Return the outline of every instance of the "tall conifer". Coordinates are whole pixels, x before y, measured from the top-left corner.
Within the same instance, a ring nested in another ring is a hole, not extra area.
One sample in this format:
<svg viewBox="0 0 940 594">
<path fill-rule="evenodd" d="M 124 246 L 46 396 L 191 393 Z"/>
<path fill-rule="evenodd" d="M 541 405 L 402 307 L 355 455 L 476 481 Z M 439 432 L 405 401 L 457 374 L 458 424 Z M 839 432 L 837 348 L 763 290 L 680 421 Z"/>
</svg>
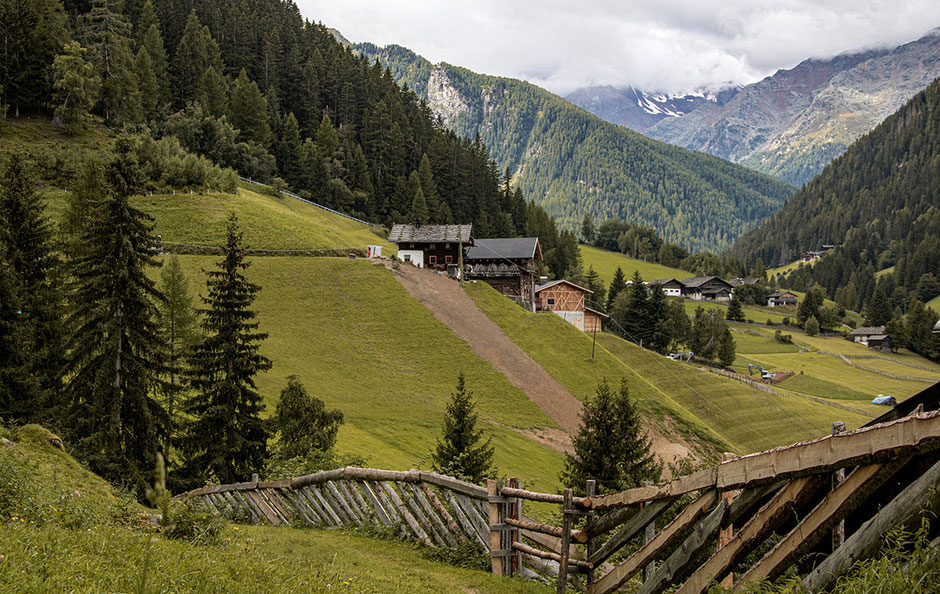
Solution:
<svg viewBox="0 0 940 594">
<path fill-rule="evenodd" d="M 466 388 L 464 375 L 460 372 L 455 392 L 452 395 L 447 407 L 441 439 L 438 440 L 432 459 L 434 470 L 456 477 L 465 477 L 472 482 L 479 483 L 491 472 L 494 448 L 490 446 L 491 438 L 480 444 L 484 432 L 476 430 L 477 415 L 471 393 Z"/>
<path fill-rule="evenodd" d="M 259 331 L 252 304 L 260 287 L 246 279 L 243 273 L 249 266 L 234 213 L 229 221 L 223 259 L 217 263 L 217 270 L 206 271 L 208 296 L 202 299 L 207 308 L 202 309 L 205 338 L 195 346 L 189 359 L 190 368 L 189 381 L 194 392 L 186 402 L 185 411 L 193 420 L 186 429 L 180 446 L 186 459 L 184 472 L 189 478 L 201 481 L 212 475 L 223 484 L 245 480 L 263 467 L 267 452 L 268 432 L 261 417 L 264 405 L 254 380 L 256 374 L 271 368 L 271 362 L 259 353 L 260 342 L 268 335 Z"/>
</svg>

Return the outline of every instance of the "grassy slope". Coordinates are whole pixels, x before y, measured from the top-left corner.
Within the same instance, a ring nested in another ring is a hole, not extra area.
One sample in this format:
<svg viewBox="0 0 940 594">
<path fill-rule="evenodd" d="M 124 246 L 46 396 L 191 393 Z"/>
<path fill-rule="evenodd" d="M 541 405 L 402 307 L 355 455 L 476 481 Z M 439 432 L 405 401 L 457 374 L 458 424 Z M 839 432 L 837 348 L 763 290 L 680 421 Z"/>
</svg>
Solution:
<svg viewBox="0 0 940 594">
<path fill-rule="evenodd" d="M 496 578 L 486 572 L 460 569 L 428 560 L 408 543 L 379 540 L 333 530 L 225 526 L 219 544 L 199 545 L 164 539 L 138 519 L 144 509 L 115 492 L 108 484 L 47 443 L 48 433 L 35 426 L 28 426 L 14 434 L 0 427 L 0 435 L 15 440 L 15 447 L 0 447 L 0 592 L 270 592 L 274 591 L 425 592 L 460 591 L 511 592 L 542 592 L 548 589 L 531 582 Z M 146 588 L 140 588 L 143 569 L 148 562 Z"/>
<path fill-rule="evenodd" d="M 346 423 L 339 432 L 338 450 L 365 456 L 371 466 L 390 469 L 427 468 L 426 454 L 432 449 L 440 431 L 446 400 L 453 390 L 459 371 L 465 372 L 469 389 L 474 393 L 485 432 L 493 437 L 499 471 L 531 481 L 543 489 L 554 489 L 562 463 L 560 455 L 506 427 L 494 425 L 489 421 L 520 428 L 555 426 L 552 421 L 420 304 L 382 267 L 361 259 L 286 257 L 254 257 L 246 275 L 262 286 L 256 303 L 262 330 L 270 334 L 261 351 L 274 362 L 274 369 L 258 377 L 258 386 L 271 410 L 289 374 L 296 373 L 310 392 L 344 412 Z M 198 270 L 212 266 L 216 256 L 180 256 L 194 290 L 205 293 L 205 283 Z"/>
<path fill-rule="evenodd" d="M 926 306 L 932 309 L 936 312 L 940 313 L 940 294 L 926 303 Z"/>
<path fill-rule="evenodd" d="M 590 361 L 591 337 L 550 313 L 530 314 L 506 300 L 484 283 L 469 284 L 468 291 L 479 307 L 519 345 L 576 396 L 583 399 L 592 393 L 601 378 L 615 383 L 626 376 L 633 395 L 645 413 L 661 419 L 664 415 L 683 423 L 685 431 L 698 431 L 701 440 L 714 435 L 736 451 L 749 452 L 822 435 L 830 430 L 833 420 L 845 420 L 849 425 L 857 426 L 868 420 L 861 416 L 849 418 L 844 411 L 796 397 L 779 397 L 755 390 L 743 384 L 666 359 L 606 333 L 600 334 L 594 362 Z"/>
<path fill-rule="evenodd" d="M 634 271 L 638 270 L 645 281 L 661 278 L 668 278 L 672 277 L 681 279 L 692 276 L 690 272 L 630 258 L 623 254 L 602 249 L 593 246 L 581 244 L 582 265 L 585 270 L 592 265 L 606 285 L 610 283 L 617 267 L 621 267 L 627 280 L 632 278 Z"/>
</svg>

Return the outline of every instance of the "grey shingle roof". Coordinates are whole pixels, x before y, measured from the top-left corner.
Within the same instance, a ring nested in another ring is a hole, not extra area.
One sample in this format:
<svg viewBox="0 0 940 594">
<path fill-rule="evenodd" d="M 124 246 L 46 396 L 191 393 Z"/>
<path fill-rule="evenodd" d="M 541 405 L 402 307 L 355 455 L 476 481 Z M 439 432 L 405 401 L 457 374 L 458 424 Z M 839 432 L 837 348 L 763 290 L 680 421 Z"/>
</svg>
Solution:
<svg viewBox="0 0 940 594">
<path fill-rule="evenodd" d="M 850 333 L 850 336 L 867 336 L 880 335 L 885 333 L 885 326 L 879 326 L 877 327 L 862 327 L 858 328 Z"/>
<path fill-rule="evenodd" d="M 535 258 L 538 250 L 538 238 L 534 237 L 524 238 L 502 238 L 476 239 L 473 246 L 468 248 L 465 255 L 466 260 L 477 260 L 505 258 L 510 259 L 528 259 Z"/>
<path fill-rule="evenodd" d="M 463 244 L 471 244 L 472 225 L 425 225 L 417 226 L 413 224 L 394 224 L 387 240 L 393 243 L 423 243 L 458 242 L 458 237 Z"/>
<path fill-rule="evenodd" d="M 715 280 L 730 286 L 731 285 L 719 277 L 715 276 L 709 276 L 707 277 L 696 277 L 684 279 L 680 281 L 684 286 L 689 287 L 695 288 L 705 284 L 710 281 Z"/>
</svg>

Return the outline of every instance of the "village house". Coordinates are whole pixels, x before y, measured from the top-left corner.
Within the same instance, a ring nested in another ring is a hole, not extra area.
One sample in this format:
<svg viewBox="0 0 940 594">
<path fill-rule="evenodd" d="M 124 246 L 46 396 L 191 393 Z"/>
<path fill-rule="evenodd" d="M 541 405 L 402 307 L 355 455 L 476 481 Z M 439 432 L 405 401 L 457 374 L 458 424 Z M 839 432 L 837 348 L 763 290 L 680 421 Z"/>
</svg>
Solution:
<svg viewBox="0 0 940 594">
<path fill-rule="evenodd" d="M 447 270 L 456 276 L 461 252 L 465 247 L 473 245 L 472 225 L 442 225 L 394 224 L 387 240 L 398 245 L 398 259 L 416 266 L 438 270 Z"/>
<path fill-rule="evenodd" d="M 481 280 L 491 285 L 505 296 L 515 301 L 530 311 L 535 311 L 535 289 L 539 279 L 538 262 L 542 261 L 542 253 L 538 238 L 507 238 L 477 239 L 472 246 L 466 248 L 464 259 L 466 278 Z"/>
<path fill-rule="evenodd" d="M 759 283 L 760 279 L 756 278 L 734 278 L 727 282 L 733 287 L 736 288 L 741 286 L 750 285 L 754 285 Z"/>
<path fill-rule="evenodd" d="M 680 281 L 674 278 L 666 278 L 664 279 L 656 279 L 649 282 L 650 286 L 655 285 L 661 286 L 665 295 L 675 297 L 680 297 L 682 294 L 683 285 Z"/>
<path fill-rule="evenodd" d="M 808 251 L 803 253 L 802 257 L 802 261 L 806 263 L 815 261 L 821 257 L 823 253 L 822 251 Z"/>
<path fill-rule="evenodd" d="M 680 281 L 682 286 L 681 295 L 683 297 L 695 300 L 726 301 L 730 300 L 733 293 L 733 286 L 719 277 L 715 276 L 697 277 L 684 279 Z"/>
<path fill-rule="evenodd" d="M 767 307 L 797 306 L 798 301 L 797 296 L 789 291 L 776 291 L 768 295 Z"/>
<path fill-rule="evenodd" d="M 890 351 L 890 337 L 887 336 L 885 326 L 878 326 L 876 327 L 861 327 L 854 330 L 849 334 L 855 342 L 863 344 L 871 348 L 882 350 L 886 349 Z"/>
<path fill-rule="evenodd" d="M 594 293 L 590 290 L 565 280 L 561 279 L 542 284 L 535 288 L 536 302 L 536 311 L 552 311 L 579 329 L 586 332 L 601 331 L 602 319 L 608 316 L 586 306 L 587 296 Z"/>
</svg>

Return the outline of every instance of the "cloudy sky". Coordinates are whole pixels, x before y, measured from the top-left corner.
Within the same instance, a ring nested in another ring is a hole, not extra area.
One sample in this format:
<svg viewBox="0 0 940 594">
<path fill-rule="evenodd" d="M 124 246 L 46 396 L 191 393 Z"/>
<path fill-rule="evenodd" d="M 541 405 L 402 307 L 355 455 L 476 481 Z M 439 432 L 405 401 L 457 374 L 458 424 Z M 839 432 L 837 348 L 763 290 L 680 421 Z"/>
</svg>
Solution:
<svg viewBox="0 0 940 594">
<path fill-rule="evenodd" d="M 897 45 L 917 38 L 940 24 L 940 0 L 676 0 L 663 2 L 628 0 L 478 0 L 457 2 L 448 0 L 296 0 L 305 18 L 336 28 L 352 42 L 369 41 L 382 45 L 394 43 L 408 47 L 435 63 L 443 61 L 483 73 L 525 79 L 560 94 L 591 84 L 632 85 L 648 91 L 679 92 L 753 82 L 781 68 L 789 68 L 808 57 L 829 57 L 848 50 Z"/>
</svg>

